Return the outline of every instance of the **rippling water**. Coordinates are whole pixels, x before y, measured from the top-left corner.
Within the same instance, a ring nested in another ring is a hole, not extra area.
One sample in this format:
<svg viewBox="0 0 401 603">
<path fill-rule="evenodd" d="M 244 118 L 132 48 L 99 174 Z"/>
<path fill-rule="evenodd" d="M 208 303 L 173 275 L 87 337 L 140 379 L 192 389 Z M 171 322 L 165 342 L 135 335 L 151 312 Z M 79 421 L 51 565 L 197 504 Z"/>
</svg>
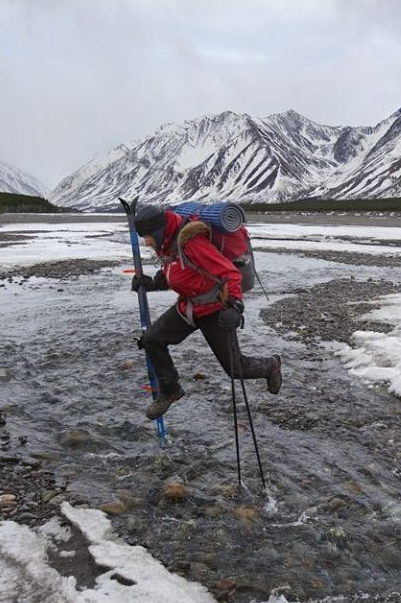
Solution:
<svg viewBox="0 0 401 603">
<path fill-rule="evenodd" d="M 166 448 L 159 447 L 155 426 L 143 417 L 150 396 L 141 388 L 146 382 L 144 359 L 133 342 L 138 322 L 137 304 L 129 289 L 129 280 L 120 269 L 104 269 L 100 274 L 58 282 L 35 278 L 20 286 L 15 281 L 2 290 L 0 317 L 2 326 L 1 353 L 14 378 L 1 388 L 2 406 L 8 408 L 8 424 L 20 434 L 28 435 L 30 453 L 53 452 L 54 460 L 48 466 L 69 480 L 69 496 L 93 505 L 121 498 L 131 510 L 114 521 L 128 542 L 143 544 L 169 567 L 210 586 L 227 576 L 236 580 L 237 590 L 231 602 L 265 601 L 274 589 L 291 600 L 366 593 L 368 601 L 400 590 L 401 499 L 400 492 L 401 425 L 399 400 L 382 390 L 370 389 L 350 377 L 333 354 L 334 345 L 310 345 L 285 341 L 263 324 L 258 313 L 267 303 L 258 289 L 246 299 L 246 327 L 240 338 L 244 353 L 281 353 L 283 360 L 285 382 L 279 397 L 269 396 L 261 380 L 246 383 L 268 487 L 263 494 L 244 404 L 239 403 L 240 441 L 244 488 L 238 493 L 230 382 L 197 333 L 172 351 L 188 395 L 170 409 L 165 418 L 170 442 Z M 259 253 L 257 260 L 273 301 L 301 286 L 347 276 L 400 279 L 400 270 L 345 265 L 287 255 Z M 160 495 L 164 482 L 174 475 L 184 480 L 190 494 L 182 504 L 168 505 Z M 149 298 L 154 317 L 174 302 L 175 293 L 151 294 Z M 81 430 L 83 443 L 73 446 L 67 442 L 72 430 Z M 197 372 L 205 373 L 202 381 L 192 379 Z"/>
</svg>

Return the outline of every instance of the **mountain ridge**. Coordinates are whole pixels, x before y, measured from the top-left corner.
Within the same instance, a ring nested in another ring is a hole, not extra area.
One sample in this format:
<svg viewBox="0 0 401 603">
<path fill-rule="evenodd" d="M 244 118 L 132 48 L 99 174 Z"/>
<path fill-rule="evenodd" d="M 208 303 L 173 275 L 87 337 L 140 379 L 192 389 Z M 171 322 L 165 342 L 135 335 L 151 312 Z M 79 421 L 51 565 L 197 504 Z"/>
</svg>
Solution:
<svg viewBox="0 0 401 603">
<path fill-rule="evenodd" d="M 35 178 L 16 167 L 0 160 L 0 191 L 5 193 L 22 194 L 42 197 L 47 195 L 49 189 Z"/>
<path fill-rule="evenodd" d="M 90 162 L 64 179 L 51 193 L 49 199 L 56 204 L 88 211 L 109 210 L 118 204 L 117 197 L 140 195 L 143 202 L 162 204 L 170 204 L 193 198 L 208 202 L 220 199 L 246 203 L 290 201 L 300 197 L 349 198 L 395 196 L 401 192 L 401 108 L 374 126 L 338 126 L 320 125 L 290 109 L 264 118 L 254 118 L 247 114 L 229 111 L 188 120 L 163 124 L 152 134 L 117 146 L 104 156 Z"/>
</svg>

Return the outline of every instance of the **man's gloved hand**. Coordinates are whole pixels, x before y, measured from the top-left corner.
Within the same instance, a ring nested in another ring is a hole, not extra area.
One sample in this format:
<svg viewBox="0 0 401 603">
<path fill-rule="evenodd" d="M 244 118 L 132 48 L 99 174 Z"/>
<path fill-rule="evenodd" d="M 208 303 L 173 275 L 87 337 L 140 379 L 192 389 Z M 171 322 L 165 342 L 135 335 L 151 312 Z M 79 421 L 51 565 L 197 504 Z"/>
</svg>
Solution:
<svg viewBox="0 0 401 603">
<path fill-rule="evenodd" d="M 156 272 L 156 273 L 153 279 L 154 291 L 162 290 L 166 290 L 170 288 L 168 284 L 163 270 L 161 269 Z"/>
<path fill-rule="evenodd" d="M 137 292 L 142 284 L 147 292 L 154 291 L 170 289 L 165 276 L 163 270 L 159 269 L 153 278 L 144 274 L 139 277 L 135 275 L 132 280 L 131 289 L 132 291 Z"/>
<path fill-rule="evenodd" d="M 153 278 L 144 274 L 140 276 L 135 275 L 132 279 L 131 287 L 131 291 L 138 292 L 140 286 L 144 287 L 146 291 L 154 291 L 154 285 Z"/>
<path fill-rule="evenodd" d="M 222 309 L 219 314 L 218 319 L 218 323 L 221 328 L 225 331 L 232 331 L 243 325 L 243 317 L 244 305 L 242 301 L 238 299 L 231 299 L 229 302 L 229 306 Z"/>
</svg>

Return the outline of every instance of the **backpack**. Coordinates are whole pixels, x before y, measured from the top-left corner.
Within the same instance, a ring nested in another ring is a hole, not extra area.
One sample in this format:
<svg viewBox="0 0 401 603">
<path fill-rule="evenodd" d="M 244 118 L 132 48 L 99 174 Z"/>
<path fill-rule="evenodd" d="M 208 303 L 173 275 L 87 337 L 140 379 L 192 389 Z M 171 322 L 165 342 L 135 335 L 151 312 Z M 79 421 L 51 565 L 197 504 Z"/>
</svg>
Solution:
<svg viewBox="0 0 401 603">
<path fill-rule="evenodd" d="M 230 260 L 240 270 L 242 277 L 242 290 L 244 293 L 251 290 L 254 286 L 255 282 L 255 265 L 251 242 L 246 227 L 242 225 L 237 231 L 230 233 L 222 233 L 211 225 L 212 237 L 212 242 L 223 255 Z"/>
<path fill-rule="evenodd" d="M 242 289 L 245 293 L 254 287 L 255 277 L 260 281 L 256 272 L 254 258 L 251 244 L 247 230 L 243 224 L 245 220 L 244 210 L 237 204 L 230 202 L 217 202 L 209 204 L 205 204 L 199 201 L 185 201 L 175 206 L 168 208 L 185 219 L 183 226 L 190 221 L 200 221 L 208 225 L 211 231 L 211 241 L 220 252 L 231 261 L 240 270 L 242 277 Z M 191 266 L 196 269 L 195 265 Z"/>
<path fill-rule="evenodd" d="M 242 290 L 244 293 L 251 290 L 254 286 L 256 273 L 253 253 L 250 239 L 246 228 L 242 224 L 235 232 L 222 232 L 209 222 L 203 219 L 201 221 L 197 215 L 191 215 L 185 219 L 181 227 L 182 228 L 191 221 L 199 221 L 203 222 L 210 228 L 211 234 L 211 242 L 219 251 L 222 255 L 231 261 L 240 272 L 242 277 Z M 191 261 L 186 256 L 180 248 L 178 252 L 180 258 L 183 263 L 204 274 L 216 282 L 220 283 L 219 279 L 197 266 Z"/>
</svg>

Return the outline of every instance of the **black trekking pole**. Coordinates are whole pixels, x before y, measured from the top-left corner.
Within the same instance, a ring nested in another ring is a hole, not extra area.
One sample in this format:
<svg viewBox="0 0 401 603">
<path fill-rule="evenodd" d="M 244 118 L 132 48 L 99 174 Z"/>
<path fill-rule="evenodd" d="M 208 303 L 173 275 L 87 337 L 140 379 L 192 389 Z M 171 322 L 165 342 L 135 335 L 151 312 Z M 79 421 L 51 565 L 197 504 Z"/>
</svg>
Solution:
<svg viewBox="0 0 401 603">
<path fill-rule="evenodd" d="M 237 460 L 237 467 L 239 487 L 240 491 L 242 486 L 241 479 L 240 454 L 239 447 L 238 424 L 237 416 L 236 399 L 235 385 L 234 376 L 234 369 L 233 348 L 230 342 L 231 333 L 227 333 L 228 340 L 229 362 L 230 366 L 231 388 L 232 395 L 233 411 L 235 431 L 236 454 Z"/>
<path fill-rule="evenodd" d="M 252 265 L 254 274 L 265 296 L 267 301 L 269 302 L 269 297 L 265 288 L 256 269 L 255 264 L 255 259 L 253 250 L 249 238 L 249 249 L 252 260 Z"/>
<path fill-rule="evenodd" d="M 245 385 L 241 363 L 239 361 L 239 373 L 243 395 L 247 411 L 250 426 L 255 450 L 256 455 L 263 487 L 266 488 L 266 483 L 262 466 L 255 432 L 250 408 L 245 386 Z M 234 355 L 240 356 L 240 352 L 239 345 L 236 335 L 235 331 L 231 332 L 233 333 L 229 333 L 229 347 L 230 363 Z M 233 370 L 230 368 L 231 371 L 233 376 Z M 236 420 L 236 414 L 235 416 L 235 422 Z M 233 384 L 233 377 L 232 382 Z"/>
</svg>

